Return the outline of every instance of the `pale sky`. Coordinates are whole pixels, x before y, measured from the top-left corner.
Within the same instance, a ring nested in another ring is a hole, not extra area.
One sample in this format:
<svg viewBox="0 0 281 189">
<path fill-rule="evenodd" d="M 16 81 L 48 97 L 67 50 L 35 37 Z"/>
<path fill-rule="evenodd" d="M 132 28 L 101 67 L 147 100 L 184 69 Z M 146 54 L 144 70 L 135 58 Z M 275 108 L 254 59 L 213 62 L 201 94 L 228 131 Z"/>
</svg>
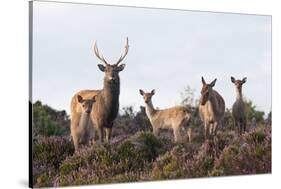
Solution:
<svg viewBox="0 0 281 189">
<path fill-rule="evenodd" d="M 97 66 L 100 62 L 95 56 L 93 50 L 94 41 L 97 40 L 100 51 L 110 63 L 114 64 L 123 51 L 126 37 L 128 36 L 130 45 L 129 52 L 124 61 L 126 67 L 120 74 L 121 81 L 120 108 L 132 105 L 136 111 L 144 102 L 138 91 L 140 89 L 147 91 L 155 89 L 156 93 L 153 99 L 153 104 L 161 109 L 170 107 L 180 103 L 180 92 L 188 85 L 195 89 L 195 98 L 199 98 L 201 86 L 201 75 L 208 83 L 217 78 L 215 89 L 224 97 L 227 108 L 231 107 L 235 100 L 235 93 L 234 86 L 230 80 L 230 76 L 240 79 L 247 76 L 247 82 L 243 87 L 243 94 L 247 99 L 251 99 L 258 109 L 268 113 L 271 108 L 271 17 L 267 16 L 188 11 L 121 7 L 47 2 L 34 2 L 33 43 L 33 101 L 40 100 L 56 109 L 69 111 L 71 98 L 78 91 L 84 89 L 102 89 L 104 73 L 99 70 Z"/>
</svg>

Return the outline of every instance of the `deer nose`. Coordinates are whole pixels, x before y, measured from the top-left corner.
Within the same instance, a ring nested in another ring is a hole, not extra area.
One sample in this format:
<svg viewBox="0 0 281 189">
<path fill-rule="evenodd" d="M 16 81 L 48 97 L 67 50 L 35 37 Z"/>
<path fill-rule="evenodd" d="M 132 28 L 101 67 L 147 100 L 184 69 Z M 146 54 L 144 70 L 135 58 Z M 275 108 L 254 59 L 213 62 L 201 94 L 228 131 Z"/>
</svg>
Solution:
<svg viewBox="0 0 281 189">
<path fill-rule="evenodd" d="M 92 110 L 87 110 L 86 112 L 88 115 L 91 111 Z"/>
</svg>

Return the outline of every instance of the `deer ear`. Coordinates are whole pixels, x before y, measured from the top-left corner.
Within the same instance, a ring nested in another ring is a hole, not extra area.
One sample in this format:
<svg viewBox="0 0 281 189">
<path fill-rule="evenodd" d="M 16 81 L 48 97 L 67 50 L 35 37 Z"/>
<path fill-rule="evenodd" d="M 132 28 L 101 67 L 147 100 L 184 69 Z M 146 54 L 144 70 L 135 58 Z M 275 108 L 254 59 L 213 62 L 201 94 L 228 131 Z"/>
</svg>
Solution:
<svg viewBox="0 0 281 189">
<path fill-rule="evenodd" d="M 247 77 L 244 77 L 242 80 L 243 83 L 246 83 L 247 79 Z"/>
<path fill-rule="evenodd" d="M 79 103 L 82 103 L 84 100 L 82 96 L 78 95 L 77 98 Z"/>
<path fill-rule="evenodd" d="M 214 87 L 217 79 L 214 79 L 210 84 L 211 87 Z"/>
<path fill-rule="evenodd" d="M 151 92 L 152 96 L 153 95 L 155 94 L 155 90 L 154 88 Z"/>
<path fill-rule="evenodd" d="M 141 89 L 139 89 L 140 94 L 143 96 L 144 95 L 144 91 Z"/>
<path fill-rule="evenodd" d="M 232 83 L 235 83 L 235 78 L 231 76 L 231 79 Z"/>
<path fill-rule="evenodd" d="M 98 68 L 103 72 L 105 71 L 105 66 L 101 64 L 98 64 Z"/>
<path fill-rule="evenodd" d="M 96 96 L 93 96 L 92 98 L 93 102 L 96 102 Z"/>
<path fill-rule="evenodd" d="M 206 85 L 206 83 L 202 75 L 201 80 L 203 85 Z"/>
<path fill-rule="evenodd" d="M 123 70 L 125 68 L 125 64 L 122 64 L 118 66 L 118 70 L 119 72 Z"/>
</svg>

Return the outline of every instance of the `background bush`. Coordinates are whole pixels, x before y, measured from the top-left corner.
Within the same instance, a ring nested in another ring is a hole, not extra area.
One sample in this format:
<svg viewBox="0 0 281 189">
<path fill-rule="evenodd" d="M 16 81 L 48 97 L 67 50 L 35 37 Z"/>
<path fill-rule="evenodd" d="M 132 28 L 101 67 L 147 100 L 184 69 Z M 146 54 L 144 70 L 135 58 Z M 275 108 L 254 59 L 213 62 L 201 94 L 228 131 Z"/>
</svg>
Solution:
<svg viewBox="0 0 281 189">
<path fill-rule="evenodd" d="M 41 135 L 46 136 L 56 136 L 69 135 L 69 127 L 70 121 L 68 116 L 64 110 L 62 111 L 58 111 L 53 109 L 47 105 L 41 105 L 43 104 L 39 101 L 38 101 L 33 104 L 32 130 L 33 128 L 32 132 L 33 136 Z"/>
</svg>

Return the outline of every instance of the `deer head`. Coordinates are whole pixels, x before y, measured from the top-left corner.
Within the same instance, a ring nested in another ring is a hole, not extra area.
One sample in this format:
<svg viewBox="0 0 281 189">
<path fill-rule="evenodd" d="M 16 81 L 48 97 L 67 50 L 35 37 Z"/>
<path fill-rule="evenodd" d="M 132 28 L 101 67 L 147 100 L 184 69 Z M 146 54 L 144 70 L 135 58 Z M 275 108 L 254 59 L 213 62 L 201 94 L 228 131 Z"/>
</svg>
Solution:
<svg viewBox="0 0 281 189">
<path fill-rule="evenodd" d="M 237 80 L 233 77 L 231 75 L 231 82 L 235 84 L 236 88 L 239 89 L 240 92 L 242 88 L 242 86 L 245 82 L 246 84 L 247 78 L 248 77 L 245 77 L 241 80 Z"/>
<path fill-rule="evenodd" d="M 78 94 L 77 99 L 81 106 L 82 110 L 82 112 L 87 112 L 85 113 L 90 114 L 92 109 L 93 104 L 96 102 L 95 97 L 95 96 L 90 99 L 83 99 L 83 97 L 79 95 Z"/>
<path fill-rule="evenodd" d="M 145 103 L 147 104 L 151 103 L 152 96 L 155 94 L 155 90 L 154 89 L 149 93 L 150 92 L 146 93 L 141 89 L 139 89 L 140 94 L 142 95 Z"/>
<path fill-rule="evenodd" d="M 205 103 L 209 100 L 211 92 L 212 92 L 212 89 L 215 85 L 217 79 L 215 79 L 209 84 L 206 83 L 203 77 L 201 77 L 201 80 L 203 85 L 201 90 L 201 94 L 200 103 L 201 105 L 205 105 Z"/>
<path fill-rule="evenodd" d="M 129 47 L 128 42 L 128 38 L 126 38 L 126 43 L 125 47 L 124 52 L 120 57 L 115 64 L 109 64 L 105 59 L 99 52 L 97 45 L 97 42 L 95 42 L 94 48 L 94 52 L 97 57 L 103 64 L 98 64 L 98 68 L 103 72 L 105 73 L 105 81 L 113 83 L 118 83 L 119 81 L 119 72 L 123 70 L 125 68 L 125 64 L 118 65 L 124 60 L 128 52 Z"/>
</svg>

